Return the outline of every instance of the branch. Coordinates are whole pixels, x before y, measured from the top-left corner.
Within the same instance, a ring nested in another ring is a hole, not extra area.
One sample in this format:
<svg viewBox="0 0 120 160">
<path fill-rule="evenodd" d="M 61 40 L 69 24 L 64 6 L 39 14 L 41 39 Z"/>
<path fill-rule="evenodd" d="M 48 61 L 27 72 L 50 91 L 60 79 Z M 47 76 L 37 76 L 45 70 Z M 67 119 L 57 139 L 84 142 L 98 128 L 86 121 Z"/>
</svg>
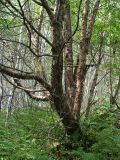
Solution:
<svg viewBox="0 0 120 160">
<path fill-rule="evenodd" d="M 24 89 L 25 93 L 26 92 L 28 96 L 34 100 L 39 101 L 45 101 L 45 102 L 50 100 L 50 97 L 48 96 L 37 96 L 33 94 L 32 93 L 27 91 Z"/>
<path fill-rule="evenodd" d="M 53 49 L 54 47 L 50 41 L 36 29 L 32 24 L 27 18 L 24 14 L 23 16 L 23 12 L 19 12 L 21 11 L 19 10 L 12 4 L 10 0 L 7 0 L 7 2 L 18 14 L 22 17 L 23 21 L 26 21 L 31 28 L 33 30 L 41 37 L 47 42 L 45 43 L 48 43 Z M 2 4 L 6 7 L 7 7 L 7 9 L 10 10 L 9 7 L 6 6 L 2 1 Z M 11 12 L 13 13 L 12 10 Z"/>
<path fill-rule="evenodd" d="M 50 92 L 52 92 L 51 86 L 43 79 L 37 74 L 35 73 L 29 73 L 25 72 L 27 73 L 20 71 L 22 72 L 19 72 L 14 69 L 12 69 L 4 65 L 0 64 L 0 72 L 9 76 L 15 78 L 26 80 L 35 80 L 39 82 L 43 87 L 44 85 L 44 89 L 45 88 Z"/>
<path fill-rule="evenodd" d="M 106 72 L 103 76 L 97 83 L 96 85 L 98 85 L 109 73 L 110 72 Z"/>
<path fill-rule="evenodd" d="M 31 40 L 31 31 L 27 23 L 26 23 L 24 11 L 22 6 L 20 2 L 20 0 L 17 0 L 20 8 L 22 19 L 23 17 L 23 23 L 25 26 L 29 34 L 28 36 L 29 38 L 29 48 L 31 48 L 32 41 Z"/>
<path fill-rule="evenodd" d="M 42 2 L 41 4 L 40 2 L 36 0 L 32 0 L 33 2 L 41 6 L 42 6 Z"/>
<path fill-rule="evenodd" d="M 42 96 L 36 96 L 36 95 L 31 93 L 31 91 L 30 91 L 24 87 L 22 85 L 18 79 L 14 79 L 14 80 L 18 87 L 22 88 L 24 91 L 25 92 L 29 95 L 29 97 L 37 101 L 49 101 L 50 99 L 50 95 Z"/>
<path fill-rule="evenodd" d="M 46 0 L 41 0 L 41 3 L 44 9 L 45 9 L 49 16 L 51 21 L 55 20 L 54 19 L 54 15 L 52 11 L 51 10 L 51 9 L 48 4 Z"/>
<path fill-rule="evenodd" d="M 33 94 L 31 92 L 38 92 L 42 90 L 31 90 L 31 89 L 28 89 L 22 86 L 21 83 L 19 82 L 19 79 L 14 79 L 15 82 L 16 84 L 13 83 L 3 74 L 3 77 L 6 79 L 6 81 L 8 81 L 10 84 L 13 85 L 15 88 L 21 89 L 30 96 L 29 97 L 37 101 L 49 101 L 50 98 L 50 96 L 47 95 L 47 96 L 37 96 Z M 17 84 L 17 85 L 16 85 Z"/>
<path fill-rule="evenodd" d="M 5 74 L 11 77 L 13 77 L 21 79 L 35 79 L 36 77 L 37 76 L 33 73 L 29 73 L 25 72 L 27 73 L 20 71 L 22 72 L 20 72 L 9 67 L 2 64 L 0 64 L 0 72 Z"/>
<path fill-rule="evenodd" d="M 2 41 L 5 41 L 10 42 L 17 43 L 29 49 L 30 52 L 34 54 L 33 55 L 39 58 L 40 57 L 45 57 L 43 56 L 48 57 L 58 57 L 55 55 L 45 54 L 41 54 L 39 55 L 35 53 L 31 47 L 26 44 L 22 42 L 17 41 L 15 40 L 7 39 L 0 37 L 1 42 Z M 9 60 L 8 59 L 8 61 L 9 61 Z"/>
<path fill-rule="evenodd" d="M 40 2 L 36 0 L 32 0 L 33 2 L 43 7 L 46 11 L 51 21 L 55 20 L 54 19 L 54 15 L 46 0 L 39 0 L 42 2 Z"/>
<path fill-rule="evenodd" d="M 90 22 L 88 28 L 88 34 L 89 40 L 91 38 L 92 30 L 93 30 L 93 26 L 95 22 L 96 15 L 99 8 L 100 0 L 96 0 L 93 7 L 92 13 L 90 18 Z"/>
<path fill-rule="evenodd" d="M 20 42 L 15 40 L 7 39 L 0 37 L 0 40 L 5 41 L 11 42 L 18 43 L 23 46 L 29 49 L 32 54 L 33 52 L 33 56 L 34 54 L 37 58 L 38 57 L 40 56 L 36 54 L 30 46 L 31 45 L 24 44 L 26 43 Z"/>
<path fill-rule="evenodd" d="M 30 89 L 23 87 L 19 86 L 10 81 L 9 78 L 7 78 L 3 73 L 2 75 L 6 80 L 8 82 L 15 87 L 19 89 L 25 90 L 29 92 L 35 92 L 33 93 L 38 92 L 46 92 L 46 90 L 34 89 L 35 90 L 31 89 Z M 16 78 L 14 78 L 14 82 L 16 82 L 17 84 L 18 80 L 17 78 Z"/>
</svg>

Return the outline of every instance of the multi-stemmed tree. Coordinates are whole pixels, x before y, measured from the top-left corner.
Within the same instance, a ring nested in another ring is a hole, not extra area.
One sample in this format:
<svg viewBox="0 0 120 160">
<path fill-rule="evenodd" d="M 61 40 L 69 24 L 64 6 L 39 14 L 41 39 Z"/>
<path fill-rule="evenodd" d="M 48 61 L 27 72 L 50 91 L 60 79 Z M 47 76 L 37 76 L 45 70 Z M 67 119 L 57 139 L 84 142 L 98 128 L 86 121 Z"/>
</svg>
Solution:
<svg viewBox="0 0 120 160">
<path fill-rule="evenodd" d="M 75 17 L 76 21 L 76 27 L 74 31 L 72 31 L 71 14 L 72 0 L 57 0 L 53 1 L 41 0 L 33 0 L 29 1 L 17 0 L 1 0 L 1 4 L 4 8 L 4 12 L 12 16 L 16 16 L 22 23 L 25 28 L 26 32 L 26 42 L 19 42 L 15 40 L 10 40 L 13 42 L 22 45 L 27 48 L 32 55 L 33 59 L 32 60 L 35 64 L 37 71 L 34 68 L 32 72 L 27 72 L 23 70 L 19 70 L 6 65 L 4 63 L 0 64 L 0 72 L 3 74 L 14 78 L 15 86 L 19 88 L 24 90 L 30 97 L 37 100 L 42 101 L 50 100 L 51 104 L 55 110 L 58 114 L 68 134 L 72 134 L 73 133 L 80 128 L 79 122 L 80 116 L 80 111 L 83 98 L 83 94 L 85 78 L 86 74 L 89 64 L 86 64 L 86 55 L 87 57 L 90 42 L 95 21 L 97 12 L 99 8 L 100 0 L 97 0 L 94 2 L 90 0 L 79 1 L 78 10 L 77 16 Z M 20 79 L 25 80 L 35 80 L 37 84 L 43 87 L 45 91 L 45 96 L 41 96 L 34 93 L 39 91 L 35 89 L 31 90 L 24 87 L 22 83 L 21 85 Z M 77 64 L 73 63 L 73 37 L 78 29 L 81 30 L 79 37 L 80 48 L 78 52 L 76 63 Z M 51 40 L 42 34 L 41 26 L 44 21 L 44 14 L 49 19 L 50 27 L 50 34 Z M 47 80 L 45 70 L 42 64 L 42 59 L 46 57 L 50 57 L 52 59 L 50 72 L 51 72 L 49 81 Z M 39 15 L 38 21 L 34 23 L 33 15 L 36 10 L 32 11 L 30 3 L 35 6 L 43 9 L 38 15 Z M 44 53 L 40 53 L 40 40 L 51 49 L 51 54 Z M 80 19 L 80 13 L 83 16 Z M 78 4 L 78 1 L 73 2 Z M 2 41 L 5 38 L 1 38 Z"/>
</svg>

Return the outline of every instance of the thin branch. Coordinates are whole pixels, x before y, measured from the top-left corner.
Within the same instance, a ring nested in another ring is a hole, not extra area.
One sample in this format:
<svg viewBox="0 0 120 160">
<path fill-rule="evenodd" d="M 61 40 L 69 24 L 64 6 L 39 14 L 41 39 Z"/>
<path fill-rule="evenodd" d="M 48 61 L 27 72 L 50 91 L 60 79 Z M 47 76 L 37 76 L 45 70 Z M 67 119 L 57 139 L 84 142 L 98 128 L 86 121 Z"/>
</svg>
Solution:
<svg viewBox="0 0 120 160">
<path fill-rule="evenodd" d="M 50 18 L 50 19 L 52 23 L 54 19 L 54 15 L 52 11 L 51 10 L 51 9 L 48 4 L 46 0 L 40 0 L 43 7 L 44 9 L 45 7 L 46 12 L 47 12 Z M 33 0 L 33 1 L 34 1 L 35 0 Z"/>
<path fill-rule="evenodd" d="M 54 19 L 54 15 L 46 0 L 39 0 L 42 2 L 40 2 L 36 0 L 31 0 L 38 5 L 43 7 L 46 11 L 51 21 L 52 23 Z"/>
<path fill-rule="evenodd" d="M 88 34 L 89 40 L 91 38 L 92 30 L 93 30 L 93 26 L 95 22 L 96 15 L 99 8 L 100 0 L 96 0 L 93 7 L 92 13 L 90 18 L 90 22 L 88 28 Z"/>
<path fill-rule="evenodd" d="M 53 48 L 54 48 L 54 47 L 50 41 L 36 29 L 32 24 L 27 18 L 24 14 L 24 17 L 22 12 L 19 11 L 21 10 L 19 10 L 12 4 L 10 0 L 7 0 L 8 4 L 21 16 L 23 20 L 27 22 L 31 28 L 32 29 L 41 37 Z M 2 2 L 2 5 L 3 3 L 6 8 L 6 5 Z M 7 7 L 8 9 L 10 8 L 8 7 Z M 13 12 L 12 11 L 12 13 L 13 13 Z"/>
<path fill-rule="evenodd" d="M 6 80 L 8 82 L 13 86 L 19 89 L 26 90 L 26 91 L 35 93 L 36 92 L 46 92 L 46 90 L 34 89 L 35 90 L 27 88 L 20 86 L 16 85 L 16 84 L 9 80 L 10 79 L 6 77 L 8 76 L 6 76 L 3 74 L 2 73 L 3 76 Z M 19 80 L 15 78 L 14 77 L 14 81 L 17 82 Z"/>
</svg>

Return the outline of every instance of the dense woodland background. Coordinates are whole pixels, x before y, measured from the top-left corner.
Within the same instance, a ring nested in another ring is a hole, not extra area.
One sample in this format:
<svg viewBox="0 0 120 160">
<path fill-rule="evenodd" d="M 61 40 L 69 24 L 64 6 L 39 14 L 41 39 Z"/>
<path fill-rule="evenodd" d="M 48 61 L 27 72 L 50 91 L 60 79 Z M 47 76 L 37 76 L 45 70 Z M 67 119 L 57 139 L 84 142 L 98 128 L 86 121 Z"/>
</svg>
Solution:
<svg viewBox="0 0 120 160">
<path fill-rule="evenodd" d="M 120 160 L 120 4 L 119 0 L 0 0 L 0 160 Z"/>
</svg>

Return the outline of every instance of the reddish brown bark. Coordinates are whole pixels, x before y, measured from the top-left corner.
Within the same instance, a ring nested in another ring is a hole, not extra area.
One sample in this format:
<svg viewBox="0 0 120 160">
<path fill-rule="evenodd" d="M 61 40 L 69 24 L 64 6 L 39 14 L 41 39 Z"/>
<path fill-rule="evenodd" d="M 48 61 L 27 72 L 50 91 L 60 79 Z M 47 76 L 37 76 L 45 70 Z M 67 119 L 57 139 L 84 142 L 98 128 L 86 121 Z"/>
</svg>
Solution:
<svg viewBox="0 0 120 160">
<path fill-rule="evenodd" d="M 86 57 L 88 50 L 88 45 L 87 28 L 87 21 L 88 17 L 89 5 L 89 0 L 86 0 L 85 3 L 83 14 L 82 23 L 81 39 L 80 42 L 80 50 L 79 59 L 77 71 L 76 76 L 76 87 L 75 98 L 73 112 L 75 119 L 79 119 L 80 115 L 80 110 L 82 103 L 83 93 L 84 83 L 85 77 L 86 61 Z"/>
<path fill-rule="evenodd" d="M 64 39 L 65 43 L 64 52 L 64 68 L 65 68 L 64 72 L 65 90 L 66 100 L 69 107 L 71 111 L 72 111 L 74 103 L 74 97 L 75 83 L 73 77 L 73 59 L 72 42 L 72 35 L 71 24 L 70 9 L 69 0 L 66 0 L 64 12 Z"/>
<path fill-rule="evenodd" d="M 88 25 L 88 20 L 89 8 L 90 2 L 89 0 L 85 0 L 83 14 L 82 23 L 82 27 L 80 43 L 80 50 L 78 66 L 76 76 L 76 87 L 75 98 L 74 105 L 73 114 L 75 118 L 75 119 L 79 119 L 80 115 L 80 111 L 82 104 L 83 97 L 84 85 L 85 78 L 86 72 L 86 56 L 88 52 L 89 45 L 92 33 L 93 27 L 94 24 L 97 11 L 98 10 L 100 1 L 98 0 L 95 1 L 93 8 L 93 10 L 90 17 L 90 22 Z"/>
</svg>

